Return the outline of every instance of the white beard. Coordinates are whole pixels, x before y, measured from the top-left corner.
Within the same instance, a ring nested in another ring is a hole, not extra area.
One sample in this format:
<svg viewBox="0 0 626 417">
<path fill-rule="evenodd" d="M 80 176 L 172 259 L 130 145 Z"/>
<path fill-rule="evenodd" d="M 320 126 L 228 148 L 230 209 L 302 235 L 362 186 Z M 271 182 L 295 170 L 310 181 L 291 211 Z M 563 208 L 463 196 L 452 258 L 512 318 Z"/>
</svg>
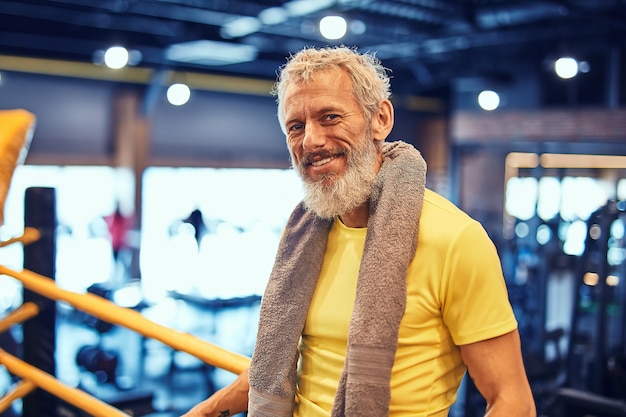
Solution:
<svg viewBox="0 0 626 417">
<path fill-rule="evenodd" d="M 303 202 L 306 208 L 311 210 L 323 218 L 330 218 L 347 213 L 366 202 L 369 198 L 378 172 L 377 166 L 379 153 L 374 141 L 368 137 L 363 138 L 361 146 L 355 148 L 347 154 L 346 169 L 343 175 L 330 174 L 321 179 L 315 180 L 308 178 L 304 167 L 300 165 L 294 166 L 304 183 L 305 194 Z M 330 181 L 330 184 L 323 184 Z"/>
</svg>

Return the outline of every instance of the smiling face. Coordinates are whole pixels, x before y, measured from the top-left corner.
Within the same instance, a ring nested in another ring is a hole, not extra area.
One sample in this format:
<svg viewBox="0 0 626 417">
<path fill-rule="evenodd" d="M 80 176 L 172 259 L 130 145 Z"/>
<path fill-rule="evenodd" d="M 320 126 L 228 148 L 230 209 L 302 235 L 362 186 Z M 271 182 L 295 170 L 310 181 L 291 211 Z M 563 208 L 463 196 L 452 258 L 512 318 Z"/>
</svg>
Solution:
<svg viewBox="0 0 626 417">
<path fill-rule="evenodd" d="M 331 217 L 344 214 L 368 201 L 381 161 L 381 143 L 384 137 L 377 137 L 378 115 L 374 114 L 373 122 L 368 119 L 352 91 L 352 82 L 346 71 L 338 67 L 333 67 L 317 73 L 313 79 L 306 82 L 296 82 L 288 86 L 282 102 L 288 146 L 294 167 L 303 179 L 306 189 L 305 204 L 322 217 Z"/>
</svg>

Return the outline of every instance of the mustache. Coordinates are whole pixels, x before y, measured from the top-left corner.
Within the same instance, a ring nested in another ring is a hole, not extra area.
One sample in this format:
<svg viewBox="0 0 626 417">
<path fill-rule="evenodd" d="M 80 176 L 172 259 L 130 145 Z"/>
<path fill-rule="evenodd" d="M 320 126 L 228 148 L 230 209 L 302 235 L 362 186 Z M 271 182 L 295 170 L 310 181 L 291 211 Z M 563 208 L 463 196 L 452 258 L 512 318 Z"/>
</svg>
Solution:
<svg viewBox="0 0 626 417">
<path fill-rule="evenodd" d="M 301 164 L 308 165 L 312 164 L 314 161 L 329 158 L 345 155 L 348 153 L 345 149 L 325 149 L 320 151 L 312 152 L 307 152 L 303 154 L 301 160 Z"/>
</svg>

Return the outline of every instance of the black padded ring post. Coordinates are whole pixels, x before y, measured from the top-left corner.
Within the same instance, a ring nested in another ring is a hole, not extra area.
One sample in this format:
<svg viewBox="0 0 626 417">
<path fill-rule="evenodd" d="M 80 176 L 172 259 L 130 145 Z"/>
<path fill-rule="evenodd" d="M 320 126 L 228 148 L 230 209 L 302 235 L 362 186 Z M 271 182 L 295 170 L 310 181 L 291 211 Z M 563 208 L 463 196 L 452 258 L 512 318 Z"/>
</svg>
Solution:
<svg viewBox="0 0 626 417">
<path fill-rule="evenodd" d="M 39 240 L 24 247 L 24 268 L 53 279 L 55 278 L 56 230 L 56 205 L 55 188 L 27 188 L 25 192 L 24 219 L 24 227 L 32 227 L 37 229 L 41 236 Z M 28 363 L 56 377 L 55 354 L 56 314 L 56 302 L 39 294 L 25 288 L 23 292 L 24 302 L 33 302 L 37 304 L 40 310 L 39 314 L 23 324 L 23 360 Z M 41 389 L 37 389 L 23 399 L 22 417 L 56 417 L 58 400 L 55 396 Z"/>
</svg>

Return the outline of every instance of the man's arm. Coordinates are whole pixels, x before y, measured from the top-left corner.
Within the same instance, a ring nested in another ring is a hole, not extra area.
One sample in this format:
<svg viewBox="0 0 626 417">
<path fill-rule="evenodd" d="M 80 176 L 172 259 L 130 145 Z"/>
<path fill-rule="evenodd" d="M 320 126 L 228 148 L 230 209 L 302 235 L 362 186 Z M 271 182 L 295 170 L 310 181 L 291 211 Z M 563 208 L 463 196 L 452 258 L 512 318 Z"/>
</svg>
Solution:
<svg viewBox="0 0 626 417">
<path fill-rule="evenodd" d="M 501 336 L 478 342 L 460 346 L 461 355 L 477 388 L 487 401 L 486 417 L 536 417 L 536 408 L 522 359 L 519 334 L 516 330 Z"/>
<path fill-rule="evenodd" d="M 216 392 L 206 400 L 198 404 L 181 417 L 228 417 L 246 411 L 248 407 L 248 392 L 249 388 L 248 377 L 248 371 L 246 368 L 238 377 L 238 378 L 229 385 Z"/>
</svg>

